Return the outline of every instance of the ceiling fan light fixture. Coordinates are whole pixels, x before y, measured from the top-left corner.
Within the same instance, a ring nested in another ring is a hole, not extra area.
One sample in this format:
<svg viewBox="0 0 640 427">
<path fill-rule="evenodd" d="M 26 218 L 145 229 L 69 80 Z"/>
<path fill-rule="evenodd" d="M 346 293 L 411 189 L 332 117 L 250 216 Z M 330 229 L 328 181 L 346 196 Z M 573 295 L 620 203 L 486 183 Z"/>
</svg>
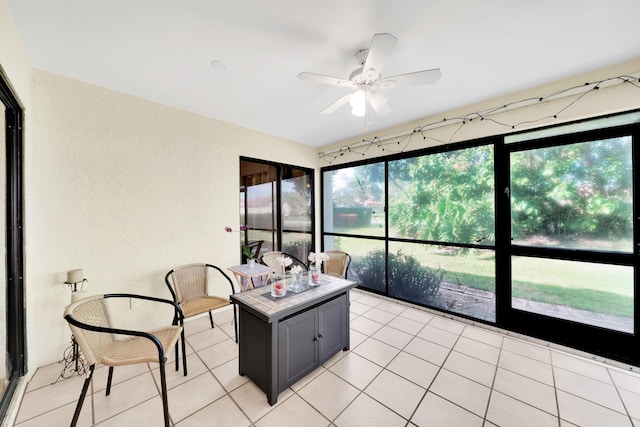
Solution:
<svg viewBox="0 0 640 427">
<path fill-rule="evenodd" d="M 367 100 L 373 109 L 378 115 L 382 115 L 387 114 L 392 110 L 388 107 L 386 98 L 382 95 L 376 92 L 372 92 Z"/>
<path fill-rule="evenodd" d="M 352 115 L 360 117 L 364 117 L 366 109 L 366 94 L 363 89 L 359 89 L 350 97 L 349 103 L 352 108 Z"/>
</svg>

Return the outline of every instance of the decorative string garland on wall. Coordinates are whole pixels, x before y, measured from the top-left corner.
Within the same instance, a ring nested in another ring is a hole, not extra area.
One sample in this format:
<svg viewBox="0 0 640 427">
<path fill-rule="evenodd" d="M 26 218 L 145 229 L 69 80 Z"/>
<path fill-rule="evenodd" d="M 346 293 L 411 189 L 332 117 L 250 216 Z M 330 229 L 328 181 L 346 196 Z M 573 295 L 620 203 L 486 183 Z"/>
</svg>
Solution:
<svg viewBox="0 0 640 427">
<path fill-rule="evenodd" d="M 620 84 L 628 84 L 640 90 L 640 72 L 630 75 L 624 75 L 593 82 L 589 82 L 562 90 L 546 96 L 529 98 L 481 111 L 477 111 L 461 116 L 449 118 L 419 126 L 409 131 L 380 138 L 376 136 L 372 139 L 364 139 L 340 148 L 319 153 L 319 158 L 331 164 L 334 160 L 347 154 L 365 155 L 372 148 L 378 148 L 383 152 L 391 154 L 405 152 L 415 136 L 420 135 L 423 142 L 429 139 L 441 144 L 450 144 L 455 136 L 464 126 L 473 122 L 488 121 L 500 126 L 514 130 L 524 125 L 530 124 L 549 119 L 557 119 L 559 115 L 577 103 L 587 95 L 602 88 Z M 492 115 L 522 108 L 541 103 L 577 95 L 554 113 L 524 121 L 509 123 L 493 119 Z M 443 140 L 427 135 L 426 132 L 445 126 L 451 125 L 458 123 L 447 140 Z"/>
</svg>

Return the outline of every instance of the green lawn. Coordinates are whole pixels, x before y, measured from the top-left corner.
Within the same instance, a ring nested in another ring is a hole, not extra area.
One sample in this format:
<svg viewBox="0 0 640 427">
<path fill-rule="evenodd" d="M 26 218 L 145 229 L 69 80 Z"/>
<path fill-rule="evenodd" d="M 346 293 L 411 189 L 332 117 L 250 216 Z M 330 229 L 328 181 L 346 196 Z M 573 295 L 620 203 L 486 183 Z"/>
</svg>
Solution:
<svg viewBox="0 0 640 427">
<path fill-rule="evenodd" d="M 559 305 L 564 305 L 574 308 L 599 313 L 624 317 L 633 318 L 634 305 L 633 304 L 633 298 L 615 293 L 584 288 L 574 288 L 559 286 L 542 285 L 537 283 L 519 282 L 514 282 L 513 287 L 513 296 L 519 298 Z M 562 302 L 569 302 L 565 304 Z"/>
<path fill-rule="evenodd" d="M 513 296 L 519 298 L 623 317 L 633 317 L 633 268 L 626 267 L 577 262 L 520 257 L 515 257 L 512 262 L 513 278 Z M 390 243 L 390 250 L 395 253 L 399 248 L 404 253 L 418 258 L 422 265 L 433 268 L 442 268 L 445 272 L 444 281 L 492 292 L 495 292 L 495 260 L 493 251 L 476 251 L 472 254 L 459 256 L 425 245 L 397 243 Z M 352 254 L 354 264 L 369 251 L 383 248 L 383 242 L 350 238 L 336 238 L 333 243 Z"/>
</svg>

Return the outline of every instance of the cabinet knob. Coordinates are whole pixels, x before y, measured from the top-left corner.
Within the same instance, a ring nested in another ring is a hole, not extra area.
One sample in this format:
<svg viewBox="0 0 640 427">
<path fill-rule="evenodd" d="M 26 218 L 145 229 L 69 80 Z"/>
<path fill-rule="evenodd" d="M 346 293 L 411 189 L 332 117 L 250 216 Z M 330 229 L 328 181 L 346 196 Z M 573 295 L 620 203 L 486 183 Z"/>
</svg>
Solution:
<svg viewBox="0 0 640 427">
<path fill-rule="evenodd" d="M 323 334 L 319 334 L 318 337 L 319 338 L 323 338 Z"/>
</svg>

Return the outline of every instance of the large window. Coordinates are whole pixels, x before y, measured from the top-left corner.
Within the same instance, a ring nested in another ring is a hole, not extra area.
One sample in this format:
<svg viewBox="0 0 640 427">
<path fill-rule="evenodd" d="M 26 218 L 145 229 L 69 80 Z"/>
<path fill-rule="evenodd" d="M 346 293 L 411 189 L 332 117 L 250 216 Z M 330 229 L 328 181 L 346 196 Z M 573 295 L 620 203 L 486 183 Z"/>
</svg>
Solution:
<svg viewBox="0 0 640 427">
<path fill-rule="evenodd" d="M 494 176 L 493 149 L 491 145 L 479 145 L 452 151 L 427 153 L 420 156 L 325 171 L 323 175 L 324 195 L 324 249 L 340 249 L 349 252 L 353 258 L 348 277 L 359 281 L 360 286 L 404 300 L 456 312 L 489 321 L 495 321 L 494 188 Z"/>
<path fill-rule="evenodd" d="M 396 155 L 388 158 L 323 168 L 323 249 L 342 249 L 353 255 L 348 277 L 370 291 L 625 361 L 640 364 L 638 328 L 636 279 L 640 265 L 640 233 L 636 224 L 640 217 L 635 206 L 638 176 L 633 170 L 638 161 L 635 146 L 640 138 L 640 112 L 633 112 L 488 139 Z"/>
<path fill-rule="evenodd" d="M 259 243 L 259 255 L 269 251 L 282 251 L 304 261 L 313 247 L 313 170 L 251 159 L 240 159 L 240 197 L 241 223 L 250 227 L 243 235 L 243 244 Z"/>
<path fill-rule="evenodd" d="M 323 228 L 325 232 L 323 243 L 324 250 L 343 250 L 350 254 L 352 261 L 347 277 L 359 281 L 361 286 L 379 292 L 386 292 L 385 276 L 386 274 L 384 238 L 386 234 L 385 217 L 385 197 L 386 189 L 385 182 L 384 163 L 374 163 L 365 165 L 323 172 Z"/>
<path fill-rule="evenodd" d="M 281 202 L 280 207 L 282 251 L 295 256 L 304 262 L 313 246 L 313 183 L 311 171 L 285 166 L 282 170 L 281 187 Z"/>
<path fill-rule="evenodd" d="M 632 137 L 622 137 L 533 149 L 511 153 L 511 172 L 512 238 L 514 244 L 548 247 L 602 250 L 631 253 L 633 249 L 633 232 Z"/>
<path fill-rule="evenodd" d="M 493 151 L 491 146 L 486 145 L 447 152 L 431 154 L 389 162 L 389 205 L 390 237 L 465 244 L 494 244 L 494 174 Z"/>
<path fill-rule="evenodd" d="M 494 166 L 492 145 L 484 145 L 451 151 L 432 153 L 388 162 L 389 200 L 389 272 L 389 294 L 395 297 L 489 321 L 495 321 L 495 258 L 492 247 L 494 243 Z"/>
<path fill-rule="evenodd" d="M 385 237 L 385 179 L 383 163 L 374 163 L 366 165 L 336 170 L 326 173 L 324 180 L 324 200 L 331 205 L 325 209 L 324 222 L 324 231 L 329 232 L 343 234 L 375 236 Z"/>
</svg>

